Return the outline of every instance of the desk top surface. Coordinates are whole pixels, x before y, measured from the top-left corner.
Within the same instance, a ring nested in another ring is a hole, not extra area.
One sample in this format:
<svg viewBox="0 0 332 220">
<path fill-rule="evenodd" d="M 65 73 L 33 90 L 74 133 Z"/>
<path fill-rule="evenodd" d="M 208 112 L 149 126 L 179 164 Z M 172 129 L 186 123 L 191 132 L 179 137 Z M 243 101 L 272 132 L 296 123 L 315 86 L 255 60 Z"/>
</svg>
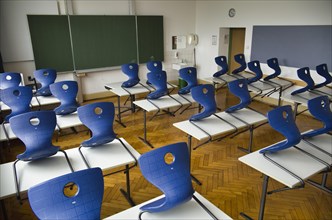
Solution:
<svg viewBox="0 0 332 220">
<path fill-rule="evenodd" d="M 142 219 L 155 219 L 153 220 L 159 219 L 172 220 L 170 219 L 179 220 L 186 220 L 190 219 L 205 220 L 212 219 L 206 211 L 193 199 L 185 203 L 170 210 L 164 212 L 158 213 L 145 213 L 142 215 Z M 142 207 L 141 206 L 161 198 L 164 196 L 160 196 L 155 198 L 141 204 L 135 206 L 126 210 L 106 218 L 106 220 L 122 220 L 120 219 L 127 220 L 137 219 L 140 212 L 139 208 Z M 202 196 L 197 192 L 195 192 L 195 196 L 219 219 L 231 219 L 230 217 Z"/>
<path fill-rule="evenodd" d="M 325 169 L 327 169 L 325 165 L 297 149 L 293 147 L 272 154 L 268 154 L 269 157 L 300 177 L 305 180 Z M 257 151 L 239 158 L 240 161 L 255 169 L 268 176 L 291 188 L 295 187 L 296 185 L 301 184 L 299 180 L 291 175 L 287 172 L 272 163 L 266 159 L 263 155 Z M 319 147 L 327 150 L 331 153 L 332 151 L 331 146 L 332 140 L 332 136 L 327 134 L 322 134 L 324 135 L 313 137 L 310 141 L 315 144 Z M 306 151 L 331 164 L 332 161 L 330 157 L 316 149 L 310 146 L 302 140 L 297 146 L 302 149 Z"/>
<path fill-rule="evenodd" d="M 32 186 L 48 180 L 71 172 L 69 167 L 62 152 L 58 152 L 57 154 L 48 158 L 30 162 L 19 161 L 16 166 L 20 183 L 20 191 L 23 192 L 27 190 Z M 83 153 L 91 167 L 99 167 L 104 170 L 115 168 L 122 165 L 134 163 L 135 161 L 117 139 L 112 142 L 105 145 L 92 148 L 82 148 Z M 0 199 L 14 195 L 16 192 L 13 168 L 14 161 L 0 165 Z M 74 171 L 82 170 L 87 168 L 82 159 L 77 148 L 73 148 L 68 150 L 65 150 L 73 167 Z M 135 157 L 139 158 L 140 154 L 123 139 L 122 140 Z"/>
<path fill-rule="evenodd" d="M 137 101 L 134 101 L 134 104 L 138 106 L 147 112 L 158 111 L 158 108 L 155 106 L 158 106 L 160 110 L 175 107 L 180 107 L 182 103 L 182 105 L 187 105 L 191 103 L 195 103 L 195 101 L 192 97 L 191 94 L 182 95 L 183 97 L 177 94 L 174 94 L 170 96 L 172 97 L 166 95 L 158 99 L 150 100 L 145 99 Z"/>
<path fill-rule="evenodd" d="M 184 132 L 198 140 L 203 140 L 209 138 L 209 134 L 213 137 L 234 131 L 237 129 L 243 128 L 247 126 L 242 120 L 249 124 L 253 125 L 267 121 L 266 117 L 259 113 L 249 109 L 245 108 L 230 114 L 223 112 L 216 113 L 218 116 L 227 121 L 227 122 L 222 120 L 213 115 L 209 117 L 199 121 L 193 122 L 208 133 L 207 134 L 198 128 L 194 125 L 188 120 L 180 122 L 174 123 L 173 125 Z M 232 116 L 232 115 L 236 116 L 239 120 Z M 226 122 L 232 123 L 231 125 Z M 237 128 L 234 128 L 232 125 L 233 125 Z"/>
<path fill-rule="evenodd" d="M 57 120 L 57 126 L 61 129 L 63 129 L 83 125 L 83 124 L 80 120 L 78 116 L 77 111 L 76 112 L 66 115 L 58 115 L 56 116 Z"/>
</svg>

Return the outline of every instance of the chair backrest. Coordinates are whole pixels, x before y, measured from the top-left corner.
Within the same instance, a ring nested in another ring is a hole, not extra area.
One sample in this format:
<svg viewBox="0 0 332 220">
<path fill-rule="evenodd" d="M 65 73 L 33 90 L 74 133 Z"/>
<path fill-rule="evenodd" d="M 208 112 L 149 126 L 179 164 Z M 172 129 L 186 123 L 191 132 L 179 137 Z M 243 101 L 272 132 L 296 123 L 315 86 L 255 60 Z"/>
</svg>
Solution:
<svg viewBox="0 0 332 220">
<path fill-rule="evenodd" d="M 30 111 L 30 104 L 33 96 L 32 89 L 31 87 L 21 86 L 14 86 L 16 87 L 12 87 L 2 90 L 0 96 L 3 103 L 10 107 L 11 111 L 11 113 L 5 117 L 4 122 L 8 122 L 11 117 Z"/>
<path fill-rule="evenodd" d="M 230 107 L 225 110 L 226 112 L 230 113 L 244 108 L 248 106 L 251 102 L 251 98 L 248 90 L 247 81 L 246 79 L 238 79 L 228 83 L 228 87 L 229 91 L 240 99 L 240 103 L 236 105 Z"/>
<path fill-rule="evenodd" d="M 147 98 L 150 99 L 157 99 L 163 96 L 168 94 L 167 81 L 167 76 L 165 71 L 157 71 L 153 72 L 149 72 L 147 75 L 148 81 L 152 84 L 155 89 L 156 90 L 147 95 Z"/>
<path fill-rule="evenodd" d="M 111 102 L 97 102 L 82 106 L 77 109 L 78 116 L 82 123 L 91 130 L 92 134 L 91 138 L 81 143 L 82 147 L 92 147 L 105 144 L 111 142 L 116 138 L 116 134 L 114 133 L 113 126 L 115 110 L 114 109 L 114 104 Z"/>
<path fill-rule="evenodd" d="M 297 70 L 298 77 L 302 80 L 307 84 L 306 86 L 300 89 L 296 90 L 291 93 L 291 95 L 295 95 L 300 93 L 305 92 L 309 90 L 314 89 L 315 85 L 315 84 L 312 78 L 311 77 L 309 67 L 304 67 Z"/>
<path fill-rule="evenodd" d="M 303 135 L 305 137 L 311 137 L 326 133 L 332 131 L 332 113 L 330 107 L 330 101 L 328 97 L 329 96 L 319 96 L 308 101 L 308 108 L 310 112 L 315 118 L 319 120 L 323 123 L 323 127 L 309 132 Z"/>
<path fill-rule="evenodd" d="M 48 157 L 53 155 L 57 153 L 60 147 L 53 146 L 52 142 L 52 138 L 56 125 L 56 116 L 54 111 L 33 111 L 31 112 L 25 113 L 11 117 L 9 121 L 13 132 L 24 144 L 26 148 L 25 152 L 17 156 L 18 159 L 25 161 L 35 160 Z"/>
<path fill-rule="evenodd" d="M 220 70 L 213 74 L 213 77 L 218 77 L 223 75 L 227 73 L 229 69 L 226 56 L 217 56 L 219 57 L 215 57 L 215 63 L 222 68 L 220 69 L 222 70 Z"/>
<path fill-rule="evenodd" d="M 282 134 L 286 139 L 286 140 L 273 145 L 260 151 L 260 153 L 271 152 L 276 152 L 293 146 L 297 144 L 301 141 L 301 134 L 295 122 L 291 106 L 288 105 L 284 106 L 278 107 L 268 112 L 267 116 L 269 123 L 273 129 Z"/>
<path fill-rule="evenodd" d="M 184 142 L 178 142 L 180 143 L 171 144 L 151 151 L 141 155 L 138 161 L 141 172 L 146 179 L 164 193 L 165 197 L 155 202 L 149 203 L 139 208 L 143 211 L 156 212 L 165 211 L 190 200 L 194 192 L 191 181 L 189 155 L 187 144 Z"/>
<path fill-rule="evenodd" d="M 138 84 L 140 81 L 138 74 L 139 68 L 137 63 L 130 63 L 126 64 L 123 64 L 121 67 L 123 73 L 129 77 L 130 78 L 126 81 L 122 83 L 122 87 L 129 88 L 134 86 Z"/>
<path fill-rule="evenodd" d="M 248 66 L 249 70 L 250 70 L 255 73 L 255 76 L 251 78 L 247 79 L 249 85 L 250 84 L 259 80 L 263 77 L 263 74 L 260 66 L 260 62 L 256 60 L 254 61 L 252 61 L 248 63 Z"/>
<path fill-rule="evenodd" d="M 28 191 L 28 197 L 30 205 L 33 211 L 38 218 L 39 219 L 100 219 L 100 215 L 104 189 L 104 182 L 102 172 L 100 168 L 92 168 L 90 169 L 82 170 L 64 175 L 44 182 L 32 187 Z M 72 190 L 74 193 L 70 194 Z"/>
<path fill-rule="evenodd" d="M 240 66 L 232 71 L 233 74 L 235 74 L 239 73 L 243 71 L 247 68 L 247 66 L 244 54 L 237 54 L 234 56 L 234 60 L 238 63 L 240 64 Z"/>
<path fill-rule="evenodd" d="M 148 61 L 146 64 L 147 68 L 150 72 L 161 71 L 162 71 L 163 65 L 162 67 L 162 62 L 160 61 Z"/>
<path fill-rule="evenodd" d="M 14 72 L 5 72 L 0 74 L 0 89 L 2 90 L 7 88 L 19 86 L 22 80 L 21 75 L 20 73 Z"/>
<path fill-rule="evenodd" d="M 274 78 L 278 77 L 281 73 L 281 69 L 279 65 L 278 60 L 277 58 L 271 58 L 267 60 L 267 63 L 270 68 L 274 70 L 274 73 L 271 74 L 265 77 L 264 80 L 267 81 Z"/>
<path fill-rule="evenodd" d="M 77 95 L 78 91 L 78 83 L 75 81 L 60 81 L 62 82 L 57 82 L 50 85 L 50 90 L 53 95 L 60 100 L 61 104 L 56 108 L 54 110 L 57 115 L 65 115 L 70 114 L 76 111 L 78 106 L 79 106 L 76 100 Z"/>
<path fill-rule="evenodd" d="M 317 66 L 316 65 L 316 70 L 319 75 L 325 78 L 325 81 L 316 85 L 315 84 L 315 88 L 320 88 L 327 85 L 328 84 L 332 83 L 332 75 L 329 73 L 328 68 L 326 63 L 322 64 L 321 64 Z"/>
<path fill-rule="evenodd" d="M 41 88 L 38 89 L 36 93 L 36 95 L 44 96 L 48 96 L 52 95 L 51 90 L 50 92 L 49 85 L 53 83 L 54 83 L 55 80 L 57 76 L 56 70 L 55 69 L 47 68 L 48 69 L 43 69 L 35 70 L 34 73 L 33 73 L 36 80 L 41 83 Z"/>
<path fill-rule="evenodd" d="M 180 89 L 179 89 L 178 93 L 181 94 L 188 94 L 190 91 L 190 89 L 198 85 L 197 74 L 196 68 L 194 67 L 186 67 L 179 70 L 179 74 L 180 78 L 181 78 L 186 81 L 187 85 L 184 87 Z"/>
<path fill-rule="evenodd" d="M 194 121 L 200 120 L 202 119 L 210 116 L 216 112 L 217 107 L 215 99 L 215 91 L 213 85 L 209 84 L 203 84 L 192 88 L 191 90 L 191 94 L 194 100 L 198 103 L 203 107 L 203 111 L 190 117 L 189 120 Z"/>
</svg>

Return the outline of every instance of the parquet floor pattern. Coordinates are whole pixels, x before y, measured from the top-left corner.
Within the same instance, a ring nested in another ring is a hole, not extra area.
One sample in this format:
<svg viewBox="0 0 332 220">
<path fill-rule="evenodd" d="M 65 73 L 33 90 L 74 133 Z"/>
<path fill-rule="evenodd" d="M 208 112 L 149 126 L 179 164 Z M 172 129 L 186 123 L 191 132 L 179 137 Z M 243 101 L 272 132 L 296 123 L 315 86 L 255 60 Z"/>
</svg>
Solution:
<svg viewBox="0 0 332 220">
<path fill-rule="evenodd" d="M 246 154 L 236 148 L 238 146 L 247 147 L 249 140 L 249 133 L 245 132 L 233 138 L 227 138 L 218 142 L 212 142 L 202 146 L 192 152 L 192 174 L 202 182 L 201 186 L 193 183 L 194 189 L 234 219 L 243 219 L 239 212 L 244 212 L 257 220 L 259 209 L 262 181 L 262 174 L 238 161 L 239 157 Z M 266 196 L 265 219 L 272 220 L 294 219 L 302 220 L 307 219 L 328 220 L 332 219 L 332 196 L 307 184 L 304 189 L 290 190 Z M 157 148 L 169 144 L 182 141 L 187 142 L 187 136 L 171 124 L 180 121 L 185 120 L 198 110 L 188 110 L 184 114 L 173 117 L 166 115 L 159 116 L 150 121 L 152 114 L 148 114 L 147 133 L 148 140 Z M 105 177 L 105 188 L 101 214 L 101 219 L 129 208 L 131 208 L 120 192 L 119 188 L 125 188 L 125 176 L 121 173 Z M 126 112 L 122 120 L 128 127 L 124 128 L 117 123 L 114 124 L 114 129 L 119 136 L 125 138 L 138 152 L 142 154 L 151 150 L 146 144 L 139 140 L 138 136 L 143 136 L 143 111 L 138 111 L 134 113 Z M 139 204 L 160 195 L 160 191 L 145 180 L 140 171 L 138 166 L 130 170 L 130 178 L 131 194 L 135 203 Z M 281 135 L 275 132 L 268 124 L 254 130 L 253 151 L 272 144 L 283 139 Z M 5 206 L 9 219 L 36 219 L 26 199 L 21 206 L 14 197 L 5 199 Z M 69 130 L 63 132 L 56 144 L 64 149 L 68 149 L 77 146 L 90 136 L 85 127 L 80 127 L 78 134 L 74 134 Z M 228 94 L 227 90 L 223 89 L 218 92 L 217 99 L 218 106 L 223 109 L 237 102 L 237 99 Z M 320 123 L 308 116 L 300 115 L 297 119 L 297 124 L 302 132 L 309 129 L 319 127 Z M 22 144 L 18 141 L 14 141 L 9 148 L 4 149 L 6 162 L 13 161 L 16 155 L 24 151 Z M 265 113 L 274 107 L 255 101 L 250 106 Z M 270 190 L 282 187 L 280 183 L 270 178 L 268 189 Z M 112 101 L 116 103 L 116 98 L 108 98 L 100 101 Z M 331 174 L 329 175 L 328 186 L 332 186 Z M 199 143 L 193 139 L 193 146 Z M 319 179 L 320 175 L 313 178 Z"/>
</svg>

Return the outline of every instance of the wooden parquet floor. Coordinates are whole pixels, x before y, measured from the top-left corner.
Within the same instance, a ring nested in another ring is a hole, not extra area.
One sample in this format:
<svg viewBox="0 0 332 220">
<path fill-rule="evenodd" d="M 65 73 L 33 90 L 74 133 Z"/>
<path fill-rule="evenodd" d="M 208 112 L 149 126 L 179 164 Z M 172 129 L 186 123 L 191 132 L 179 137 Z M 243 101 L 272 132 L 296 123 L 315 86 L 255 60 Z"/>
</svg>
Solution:
<svg viewBox="0 0 332 220">
<path fill-rule="evenodd" d="M 195 190 L 201 194 L 210 201 L 234 219 L 243 219 L 239 212 L 244 212 L 257 220 L 259 209 L 262 181 L 261 173 L 239 162 L 238 158 L 246 154 L 236 148 L 238 146 L 247 147 L 249 140 L 249 135 L 247 131 L 233 138 L 227 138 L 219 142 L 212 142 L 202 146 L 192 152 L 192 174 L 202 182 L 201 186 L 193 183 Z M 266 196 L 265 219 L 272 220 L 294 219 L 302 220 L 306 219 L 332 220 L 332 196 L 307 184 L 304 189 L 290 190 Z M 147 127 L 148 131 L 147 138 L 156 148 L 169 144 L 182 141 L 187 142 L 187 136 L 171 124 L 180 121 L 185 120 L 198 110 L 188 110 L 184 114 L 173 117 L 167 115 L 159 116 L 148 122 Z M 120 192 L 119 188 L 125 188 L 125 176 L 121 173 L 105 177 L 105 188 L 101 215 L 102 219 L 131 207 Z M 143 112 L 139 111 L 135 113 L 126 112 L 122 120 L 128 127 L 124 128 L 117 123 L 114 124 L 114 129 L 119 136 L 125 138 L 138 152 L 142 154 L 152 149 L 139 140 L 138 136 L 143 136 Z M 130 170 L 130 181 L 132 197 L 135 203 L 139 204 L 160 195 L 160 191 L 146 181 L 140 172 L 138 166 Z M 7 213 L 9 219 L 36 219 L 26 199 L 21 206 L 14 197 L 4 200 Z M 276 132 L 267 124 L 254 131 L 253 150 L 257 150 L 283 139 L 281 135 Z M 81 127 L 78 134 L 73 134 L 70 130 L 64 135 L 60 136 L 56 144 L 64 149 L 75 147 L 89 137 L 86 128 Z M 228 93 L 227 90 L 222 89 L 218 92 L 217 103 L 222 110 L 238 101 Z M 297 123 L 301 131 L 305 131 L 309 129 L 319 127 L 320 123 L 308 116 L 300 115 L 297 119 Z M 16 155 L 24 151 L 22 144 L 18 140 L 11 143 L 10 149 L 4 148 L 6 162 L 14 160 Z M 250 106 L 264 113 L 274 108 L 256 101 Z M 270 190 L 282 187 L 280 183 L 271 179 L 268 188 Z M 112 101 L 116 103 L 116 98 L 108 98 L 100 101 Z M 328 186 L 332 186 L 331 174 L 329 175 Z M 193 139 L 193 146 L 199 143 Z M 320 174 L 313 179 L 320 179 Z"/>
</svg>

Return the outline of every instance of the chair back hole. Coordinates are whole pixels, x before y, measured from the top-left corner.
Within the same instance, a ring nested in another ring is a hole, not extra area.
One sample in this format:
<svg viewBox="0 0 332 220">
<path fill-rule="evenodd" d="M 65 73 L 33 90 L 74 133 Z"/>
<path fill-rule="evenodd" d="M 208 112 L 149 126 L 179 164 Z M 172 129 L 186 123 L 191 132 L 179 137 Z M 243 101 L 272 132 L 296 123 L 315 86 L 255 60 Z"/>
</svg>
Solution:
<svg viewBox="0 0 332 220">
<path fill-rule="evenodd" d="M 97 106 L 94 110 L 95 114 L 99 115 L 102 114 L 103 111 L 102 108 L 98 107 Z"/>
<path fill-rule="evenodd" d="M 193 71 L 190 70 L 188 70 L 188 74 L 189 74 Z"/>
<path fill-rule="evenodd" d="M 129 69 L 133 69 L 133 66 L 131 65 L 129 65 Z"/>
<path fill-rule="evenodd" d="M 49 74 L 46 70 L 44 73 L 43 71 L 43 76 L 48 76 Z"/>
<path fill-rule="evenodd" d="M 39 118 L 35 117 L 31 117 L 33 118 L 29 118 L 31 119 L 29 120 L 31 125 L 33 126 L 37 126 L 41 123 L 40 122 Z"/>
<path fill-rule="evenodd" d="M 169 165 L 172 165 L 170 164 L 174 163 L 175 159 L 174 155 L 171 153 L 169 152 L 165 154 L 164 159 L 165 163 Z"/>
<path fill-rule="evenodd" d="M 202 90 L 203 94 L 207 94 L 208 93 L 208 89 L 207 88 L 203 88 Z"/>
<path fill-rule="evenodd" d="M 288 116 L 288 113 L 285 111 L 283 111 L 282 115 L 285 120 Z"/>
<path fill-rule="evenodd" d="M 306 70 L 303 72 L 306 74 L 308 74 L 308 71 Z"/>
<path fill-rule="evenodd" d="M 326 70 L 326 66 L 323 66 L 323 70 Z"/>
<path fill-rule="evenodd" d="M 63 84 L 62 87 L 62 89 L 66 91 L 67 89 L 68 91 L 69 87 L 67 84 Z"/>
<path fill-rule="evenodd" d="M 18 97 L 19 95 L 20 97 L 21 92 L 18 90 L 14 90 L 13 93 L 13 95 Z"/>
<path fill-rule="evenodd" d="M 77 184 L 73 182 L 68 182 L 68 183 L 64 185 L 63 190 L 63 194 L 67 197 L 69 198 L 74 197 L 78 194 L 79 190 L 79 188 Z"/>
<path fill-rule="evenodd" d="M 257 66 L 257 63 L 255 61 L 254 66 L 258 67 Z"/>
<path fill-rule="evenodd" d="M 243 88 L 244 84 L 243 86 L 243 83 L 240 83 L 239 86 L 241 88 Z"/>
<path fill-rule="evenodd" d="M 7 75 L 6 77 L 6 81 L 7 79 L 8 81 L 12 79 L 13 78 L 9 75 Z"/>
<path fill-rule="evenodd" d="M 321 106 L 324 108 L 326 104 L 324 100 L 321 101 Z"/>
<path fill-rule="evenodd" d="M 273 63 L 276 63 L 276 60 L 273 60 Z"/>
<path fill-rule="evenodd" d="M 159 65 L 156 63 L 153 64 L 155 68 L 156 67 Z"/>
</svg>

